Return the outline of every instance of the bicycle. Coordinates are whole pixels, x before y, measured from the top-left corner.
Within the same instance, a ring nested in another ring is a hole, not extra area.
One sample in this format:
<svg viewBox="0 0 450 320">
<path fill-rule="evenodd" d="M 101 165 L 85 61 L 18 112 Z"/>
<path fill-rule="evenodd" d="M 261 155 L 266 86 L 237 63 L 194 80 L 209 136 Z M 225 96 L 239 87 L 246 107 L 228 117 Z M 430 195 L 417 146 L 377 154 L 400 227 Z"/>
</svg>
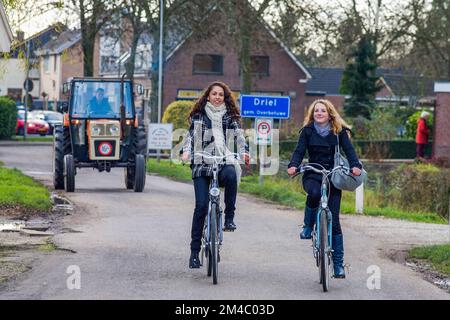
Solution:
<svg viewBox="0 0 450 320">
<path fill-rule="evenodd" d="M 208 212 L 205 221 L 203 230 L 201 250 L 201 262 L 202 266 L 205 258 L 207 262 L 207 276 L 212 276 L 214 285 L 218 283 L 218 264 L 220 261 L 220 250 L 223 240 L 222 217 L 223 213 L 220 204 L 220 191 L 218 178 L 219 170 L 219 162 L 224 163 L 228 156 L 239 157 L 238 153 L 230 153 L 226 156 L 215 156 L 203 151 L 204 152 L 196 152 L 194 156 L 200 156 L 207 159 L 213 160 L 212 169 L 213 174 L 209 190 L 209 199 Z"/>
<path fill-rule="evenodd" d="M 336 170 L 343 169 L 348 173 L 350 172 L 349 168 L 342 166 L 337 166 L 331 170 L 326 170 L 322 165 L 315 163 L 307 163 L 297 168 L 297 173 L 291 177 L 294 178 L 305 171 L 310 170 L 322 175 L 321 192 L 321 198 L 314 228 L 312 232 L 312 239 L 313 255 L 317 266 L 319 270 L 319 280 L 324 292 L 327 292 L 329 288 L 330 273 L 330 266 L 333 260 L 332 257 L 332 215 L 328 206 L 329 190 L 329 176 Z M 322 167 L 318 170 L 315 166 Z"/>
</svg>

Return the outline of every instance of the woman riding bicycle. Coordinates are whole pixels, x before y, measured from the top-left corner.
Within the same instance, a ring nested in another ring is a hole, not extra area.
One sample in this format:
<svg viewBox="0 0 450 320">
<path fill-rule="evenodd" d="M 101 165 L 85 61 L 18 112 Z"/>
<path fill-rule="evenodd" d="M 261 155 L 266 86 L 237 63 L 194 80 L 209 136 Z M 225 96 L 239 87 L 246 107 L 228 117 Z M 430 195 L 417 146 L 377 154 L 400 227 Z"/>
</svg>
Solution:
<svg viewBox="0 0 450 320">
<path fill-rule="evenodd" d="M 209 197 L 209 186 L 212 174 L 212 163 L 194 154 L 198 152 L 204 151 L 216 156 L 225 156 L 227 161 L 219 166 L 219 185 L 225 187 L 225 217 L 224 230 L 233 231 L 237 228 L 234 221 L 237 187 L 241 172 L 240 164 L 235 158 L 227 156 L 232 152 L 227 146 L 233 147 L 236 141 L 238 152 L 245 161 L 247 166 L 249 163 L 248 146 L 246 145 L 245 138 L 241 129 L 241 117 L 235 101 L 228 86 L 221 82 L 213 82 L 207 88 L 194 106 L 190 114 L 190 128 L 183 149 L 181 160 L 186 161 L 191 160 L 192 178 L 194 182 L 195 198 L 195 207 L 192 224 L 191 235 L 191 255 L 189 261 L 189 268 L 200 268 L 199 254 L 204 221 L 208 211 Z"/>
<path fill-rule="evenodd" d="M 303 128 L 301 129 L 298 143 L 289 163 L 287 171 L 289 175 L 295 175 L 297 167 L 301 164 L 307 149 L 309 157 L 309 162 L 320 164 L 327 170 L 331 170 L 334 165 L 335 146 L 338 142 L 337 137 L 339 138 L 339 143 L 346 155 L 353 175 L 358 176 L 361 174 L 362 165 L 359 161 L 355 151 L 349 138 L 349 130 L 348 126 L 338 113 L 331 102 L 322 98 L 313 102 L 308 109 Z M 340 206 L 342 191 L 336 188 L 330 181 L 330 193 L 328 205 L 332 214 L 332 240 L 334 275 L 335 278 L 345 278 L 345 273 L 343 265 L 344 248 L 343 245 L 343 237 L 339 219 Z M 300 233 L 300 239 L 311 239 L 311 234 L 316 220 L 321 194 L 322 175 L 311 171 L 306 171 L 303 176 L 302 180 L 304 189 L 307 194 L 303 229 Z"/>
</svg>

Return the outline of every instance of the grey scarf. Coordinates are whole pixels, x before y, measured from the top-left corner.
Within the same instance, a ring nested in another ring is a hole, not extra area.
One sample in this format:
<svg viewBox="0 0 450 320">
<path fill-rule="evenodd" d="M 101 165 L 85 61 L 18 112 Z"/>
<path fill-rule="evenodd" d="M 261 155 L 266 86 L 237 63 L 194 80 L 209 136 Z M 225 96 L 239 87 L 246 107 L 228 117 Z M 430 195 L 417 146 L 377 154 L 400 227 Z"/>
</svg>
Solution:
<svg viewBox="0 0 450 320">
<path fill-rule="evenodd" d="M 330 122 L 327 123 L 323 125 L 324 124 L 319 124 L 315 122 L 314 121 L 314 126 L 318 134 L 323 137 L 327 136 L 329 134 L 331 127 Z"/>
<path fill-rule="evenodd" d="M 225 103 L 217 107 L 208 102 L 205 106 L 205 111 L 208 117 L 212 123 L 212 132 L 214 139 L 215 154 L 221 156 L 226 156 L 226 163 L 234 165 L 236 173 L 238 184 L 240 181 L 241 173 L 242 171 L 239 162 L 233 157 L 235 156 L 229 155 L 232 152 L 227 148 L 224 135 L 222 124 L 222 119 L 227 111 Z"/>
</svg>

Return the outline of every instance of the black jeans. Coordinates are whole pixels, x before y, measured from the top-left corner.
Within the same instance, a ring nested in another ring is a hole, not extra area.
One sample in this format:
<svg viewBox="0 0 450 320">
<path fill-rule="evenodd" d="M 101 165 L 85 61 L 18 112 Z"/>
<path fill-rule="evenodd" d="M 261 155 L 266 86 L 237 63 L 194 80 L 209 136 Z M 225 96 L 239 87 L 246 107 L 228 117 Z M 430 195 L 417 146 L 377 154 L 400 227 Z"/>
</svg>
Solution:
<svg viewBox="0 0 450 320">
<path fill-rule="evenodd" d="M 194 179 L 195 201 L 195 207 L 192 224 L 191 235 L 191 242 L 190 246 L 192 251 L 200 252 L 202 234 L 205 218 L 208 212 L 209 196 L 209 187 L 212 177 L 206 177 L 202 176 Z M 219 187 L 225 187 L 225 221 L 232 221 L 234 217 L 237 191 L 237 178 L 235 169 L 233 165 L 226 165 L 220 171 L 218 176 L 219 180 Z"/>
<path fill-rule="evenodd" d="M 328 201 L 328 205 L 332 214 L 332 235 L 337 235 L 342 234 L 339 218 L 340 205 L 342 193 L 342 191 L 334 187 L 334 186 L 330 181 L 330 195 Z M 303 185 L 304 189 L 307 195 L 306 205 L 311 208 L 316 208 L 320 205 L 321 191 L 321 182 L 314 179 L 303 179 Z"/>
</svg>

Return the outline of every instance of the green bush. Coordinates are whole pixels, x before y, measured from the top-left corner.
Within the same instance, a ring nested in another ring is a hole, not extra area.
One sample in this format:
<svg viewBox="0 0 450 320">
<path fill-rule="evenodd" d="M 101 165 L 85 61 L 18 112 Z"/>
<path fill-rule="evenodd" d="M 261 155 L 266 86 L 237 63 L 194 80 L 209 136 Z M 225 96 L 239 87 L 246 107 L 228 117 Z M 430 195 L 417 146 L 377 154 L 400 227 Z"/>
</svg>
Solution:
<svg viewBox="0 0 450 320">
<path fill-rule="evenodd" d="M 181 101 L 175 101 L 169 104 L 166 109 L 163 115 L 162 122 L 165 123 L 173 123 L 173 131 L 180 128 L 185 129 L 189 129 L 189 120 L 188 122 L 189 115 L 194 105 L 194 101 L 179 100 Z"/>
<path fill-rule="evenodd" d="M 387 182 L 389 186 L 388 197 L 389 201 L 399 207 L 407 210 L 425 212 L 435 212 L 444 218 L 448 216 L 450 193 L 450 170 L 437 167 L 430 164 L 416 164 L 412 165 L 402 165 L 387 175 Z"/>
<path fill-rule="evenodd" d="M 408 119 L 406 123 L 406 136 L 412 139 L 415 139 L 416 135 L 417 125 L 418 120 L 422 111 L 418 111 L 414 113 L 408 118 Z M 433 114 L 434 113 L 430 112 L 430 116 L 427 120 L 426 123 L 428 127 L 430 132 L 432 132 L 433 128 Z"/>
<path fill-rule="evenodd" d="M 17 109 L 14 101 L 7 97 L 0 97 L 0 139 L 11 138 L 15 133 L 17 122 Z"/>
</svg>

